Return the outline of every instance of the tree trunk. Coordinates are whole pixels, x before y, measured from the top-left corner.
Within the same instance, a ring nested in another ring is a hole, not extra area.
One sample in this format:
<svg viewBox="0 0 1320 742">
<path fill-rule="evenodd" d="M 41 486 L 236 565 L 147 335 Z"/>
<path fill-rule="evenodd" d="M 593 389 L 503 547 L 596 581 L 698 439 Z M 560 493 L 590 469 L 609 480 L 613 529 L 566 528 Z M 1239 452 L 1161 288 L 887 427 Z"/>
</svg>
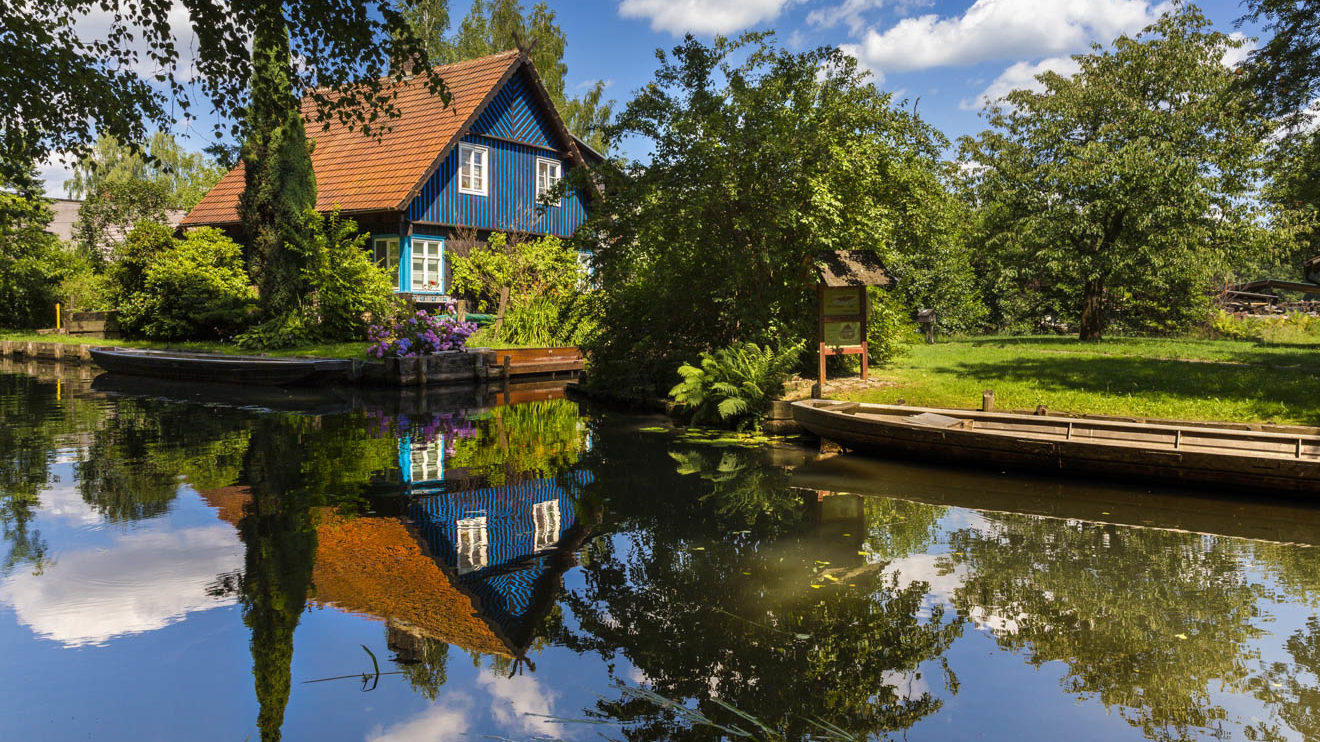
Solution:
<svg viewBox="0 0 1320 742">
<path fill-rule="evenodd" d="M 1101 341 L 1104 328 L 1103 305 L 1103 293 L 1104 287 L 1102 279 L 1093 279 L 1086 282 L 1084 289 L 1083 303 L 1080 322 L 1080 333 L 1079 340 L 1084 341 Z"/>
</svg>

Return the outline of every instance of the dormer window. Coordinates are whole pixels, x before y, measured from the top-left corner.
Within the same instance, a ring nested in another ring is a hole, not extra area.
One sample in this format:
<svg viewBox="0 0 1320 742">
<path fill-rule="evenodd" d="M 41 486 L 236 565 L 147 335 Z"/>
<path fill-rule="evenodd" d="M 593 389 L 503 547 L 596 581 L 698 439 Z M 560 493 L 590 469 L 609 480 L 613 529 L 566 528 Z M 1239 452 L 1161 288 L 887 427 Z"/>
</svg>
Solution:
<svg viewBox="0 0 1320 742">
<path fill-rule="evenodd" d="M 460 143 L 459 148 L 460 167 L 459 172 L 459 192 L 468 194 L 484 196 L 488 194 L 487 182 L 488 156 L 488 147 L 465 143 Z"/>
<path fill-rule="evenodd" d="M 536 199 L 540 201 L 547 197 L 561 180 L 561 163 L 555 160 L 538 157 L 536 161 Z"/>
</svg>

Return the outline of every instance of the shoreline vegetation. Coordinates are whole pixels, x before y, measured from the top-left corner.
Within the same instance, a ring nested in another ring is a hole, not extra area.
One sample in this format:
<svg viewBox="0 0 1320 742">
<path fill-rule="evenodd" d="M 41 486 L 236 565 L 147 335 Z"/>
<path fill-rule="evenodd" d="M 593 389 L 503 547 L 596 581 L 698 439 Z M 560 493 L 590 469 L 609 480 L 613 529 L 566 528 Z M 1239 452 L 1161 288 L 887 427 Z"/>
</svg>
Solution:
<svg viewBox="0 0 1320 742">
<path fill-rule="evenodd" d="M 41 334 L 29 331 L 0 330 L 0 340 L 111 346 L 154 349 L 164 349 L 244 355 L 264 355 L 280 357 L 293 357 L 297 356 L 360 360 L 376 360 L 367 353 L 369 346 L 366 341 L 354 341 L 301 344 L 285 348 L 256 351 L 243 348 L 232 342 L 204 341 L 156 341 L 136 339 L 102 339 L 61 334 Z M 468 346 L 498 349 L 529 347 L 524 345 L 500 342 L 493 338 L 493 333 L 483 329 L 469 338 Z"/>
<path fill-rule="evenodd" d="M 1052 413 L 1095 414 L 1204 421 L 1320 425 L 1320 398 L 1314 394 L 1316 353 L 1320 350 L 1320 337 L 1310 342 L 1271 343 L 1249 340 L 1219 340 L 1168 338 L 1110 338 L 1101 343 L 1083 342 L 1068 336 L 992 336 L 954 339 L 931 345 L 913 345 L 910 353 L 871 373 L 880 384 L 839 395 L 845 400 L 893 404 L 901 399 L 907 405 L 966 409 L 979 406 L 983 390 L 994 390 L 998 409 L 1033 409 L 1044 404 Z"/>
</svg>

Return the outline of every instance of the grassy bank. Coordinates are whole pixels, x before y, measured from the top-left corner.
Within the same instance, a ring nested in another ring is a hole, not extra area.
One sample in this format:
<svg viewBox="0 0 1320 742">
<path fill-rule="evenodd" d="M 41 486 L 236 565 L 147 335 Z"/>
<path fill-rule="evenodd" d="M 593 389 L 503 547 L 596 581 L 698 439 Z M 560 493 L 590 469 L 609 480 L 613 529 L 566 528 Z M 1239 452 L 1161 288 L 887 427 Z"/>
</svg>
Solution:
<svg viewBox="0 0 1320 742">
<path fill-rule="evenodd" d="M 368 346 L 367 341 L 309 344 L 285 349 L 256 352 L 240 348 L 231 343 L 190 341 L 168 342 L 137 340 L 100 340 L 56 334 L 43 335 L 32 332 L 10 331 L 0 330 L 0 340 L 47 342 L 74 344 L 112 345 L 123 347 L 182 350 L 247 355 L 256 354 L 285 357 L 290 356 L 360 359 L 367 359 L 366 351 Z M 497 349 L 527 347 L 523 345 L 504 343 L 492 339 L 490 331 L 483 329 L 473 336 L 468 344 L 472 347 L 487 347 Z"/>
<path fill-rule="evenodd" d="M 873 374 L 889 384 L 845 395 L 860 401 L 891 403 L 901 399 L 912 405 L 964 408 L 978 407 L 984 389 L 994 389 L 998 409 L 1031 409 L 1042 403 L 1053 412 L 1124 415 L 1185 419 L 1320 425 L 1320 341 L 1267 344 L 1246 340 L 1143 339 L 1121 338 L 1092 344 L 1054 337 L 986 337 L 914 346 L 910 355 Z"/>
<path fill-rule="evenodd" d="M 101 340 L 55 334 L 43 335 L 29 332 L 9 331 L 0 331 L 0 340 L 47 342 L 74 344 L 113 345 L 123 347 L 182 350 L 234 354 L 256 354 L 252 351 L 240 348 L 231 343 L 190 341 L 184 342 L 168 342 L 133 340 Z M 312 344 L 259 353 L 274 356 L 308 356 L 312 357 L 366 359 L 366 341 L 349 342 Z"/>
</svg>

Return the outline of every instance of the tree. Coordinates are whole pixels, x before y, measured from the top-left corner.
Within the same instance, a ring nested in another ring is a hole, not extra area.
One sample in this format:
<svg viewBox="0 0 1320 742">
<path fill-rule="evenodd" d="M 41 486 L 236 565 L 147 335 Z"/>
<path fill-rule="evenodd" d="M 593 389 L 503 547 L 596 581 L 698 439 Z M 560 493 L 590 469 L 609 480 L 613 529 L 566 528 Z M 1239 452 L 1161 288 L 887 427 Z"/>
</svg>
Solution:
<svg viewBox="0 0 1320 742">
<path fill-rule="evenodd" d="M 158 181 L 134 178 L 115 178 L 100 183 L 81 205 L 72 232 L 74 246 L 77 253 L 95 269 L 102 269 L 121 252 L 119 248 L 128 234 L 140 223 L 145 222 L 169 228 L 168 212 L 171 197 L 166 185 Z"/>
<path fill-rule="evenodd" d="M 1242 43 L 1215 31 L 1195 7 L 1181 4 L 1135 37 L 1121 36 L 1108 50 L 1097 45 L 1092 53 L 1075 57 L 1081 68 L 1071 79 L 1050 71 L 1037 77 L 1044 91 L 1016 90 L 989 111 L 991 130 L 963 143 L 965 164 L 976 180 L 976 196 L 983 209 L 985 250 L 1001 269 L 1013 270 L 1015 285 L 1032 284 L 1063 293 L 1054 299 L 1079 322 L 1082 340 L 1099 340 L 1115 314 L 1127 309 L 1149 313 L 1162 328 L 1184 323 L 1202 307 L 1211 281 L 1259 247 L 1259 205 L 1252 200 L 1263 131 L 1221 60 Z"/>
<path fill-rule="evenodd" d="M 661 59 L 657 76 L 626 106 L 610 136 L 637 136 L 654 142 L 650 162 L 602 163 L 589 174 L 609 196 L 595 207 L 578 237 L 584 250 L 607 244 L 593 258 L 602 305 L 600 338 L 591 343 L 592 378 L 648 397 L 671 387 L 675 368 L 703 351 L 748 341 L 777 347 L 815 336 L 816 256 L 823 251 L 863 247 L 876 250 L 885 261 L 904 261 L 912 287 L 925 268 L 904 253 L 912 245 L 954 239 L 953 224 L 930 205 L 945 200 L 939 157 L 944 141 L 938 133 L 873 86 L 852 58 L 833 48 L 794 54 L 774 48 L 763 33 L 704 45 L 690 37 Z M 950 241 L 952 261 L 967 261 L 957 241 Z M 916 241 L 904 232 L 923 234 Z"/>
<path fill-rule="evenodd" d="M 48 201 L 41 197 L 41 184 L 30 170 L 13 179 L 0 179 L 0 327 L 30 328 L 53 324 L 55 303 L 59 301 L 58 285 L 73 269 L 72 256 L 62 249 L 57 238 L 44 230 L 54 216 Z"/>
<path fill-rule="evenodd" d="M 273 319 L 293 311 L 308 290 L 297 245 L 302 239 L 301 228 L 305 213 L 316 206 L 316 185 L 305 128 L 292 80 L 288 31 L 277 8 L 269 8 L 265 22 L 259 25 L 252 46 L 253 69 L 251 102 L 246 111 L 245 137 L 241 154 L 246 182 L 237 208 L 246 233 L 248 266 L 259 284 L 262 309 Z"/>
<path fill-rule="evenodd" d="M 434 93 L 447 95 L 442 82 L 431 74 L 425 51 L 402 16 L 385 0 L 288 0 L 182 1 L 194 39 L 180 44 L 170 23 L 174 0 L 145 0 L 133 3 L 101 3 L 90 0 L 57 0 L 7 6 L 0 50 L 7 64 L 0 78 L 0 173 L 13 178 L 53 152 L 85 153 L 100 134 L 112 135 L 122 143 L 144 143 L 150 130 L 170 130 L 180 113 L 188 119 L 197 96 L 182 78 L 187 74 L 221 119 L 216 125 L 217 135 L 246 108 L 255 65 L 248 45 L 260 31 L 270 31 L 272 18 L 292 28 L 291 50 L 301 61 L 291 80 L 292 89 L 313 91 L 317 121 L 339 120 L 376 131 L 398 114 L 387 88 L 414 68 L 422 68 Z M 80 32 L 91 15 L 108 31 L 98 37 Z"/>
<path fill-rule="evenodd" d="M 100 136 L 88 155 L 75 164 L 72 178 L 65 182 L 64 187 L 69 196 L 76 199 L 88 198 L 101 192 L 107 184 L 115 182 L 148 181 L 158 185 L 166 194 L 167 208 L 190 210 L 227 172 L 204 154 L 188 151 L 169 133 L 155 132 L 145 146 L 126 146 L 110 135 Z"/>
<path fill-rule="evenodd" d="M 608 152 L 608 142 L 604 133 L 612 113 L 613 101 L 602 101 L 605 83 L 599 80 L 579 98 L 569 98 L 565 91 L 566 66 L 563 62 L 566 40 L 554 13 L 545 2 L 537 2 L 528 14 L 519 0 L 475 0 L 453 35 L 447 35 L 449 24 L 448 3 L 444 0 L 400 0 L 400 11 L 424 45 L 430 58 L 447 63 L 471 59 L 516 48 L 526 49 L 552 101 L 563 116 L 568 129 L 599 152 Z"/>
</svg>

